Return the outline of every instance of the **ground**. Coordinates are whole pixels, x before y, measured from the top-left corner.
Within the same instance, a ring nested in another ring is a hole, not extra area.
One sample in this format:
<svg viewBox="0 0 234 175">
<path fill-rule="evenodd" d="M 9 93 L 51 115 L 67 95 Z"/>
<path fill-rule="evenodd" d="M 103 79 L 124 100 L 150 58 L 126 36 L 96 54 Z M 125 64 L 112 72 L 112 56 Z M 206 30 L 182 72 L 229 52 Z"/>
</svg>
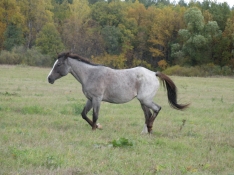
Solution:
<svg viewBox="0 0 234 175">
<path fill-rule="evenodd" d="M 46 68 L 39 68 L 23 66 L 14 66 L 0 65 L 0 72 L 0 168 L 0 174 L 93 174 L 179 174 L 234 174 L 233 162 L 234 158 L 234 83 L 233 78 L 219 77 L 213 78 L 182 77 L 170 76 L 178 88 L 180 104 L 191 102 L 191 107 L 184 111 L 176 111 L 168 105 L 166 92 L 162 85 L 154 101 L 163 107 L 154 123 L 152 136 L 141 134 L 144 123 L 144 116 L 138 101 L 134 100 L 129 103 L 119 105 L 106 103 L 102 103 L 98 122 L 103 126 L 102 130 L 92 131 L 90 127 L 82 118 L 80 114 L 86 101 L 82 93 L 80 84 L 70 75 L 58 80 L 52 85 L 47 82 L 47 76 L 51 69 Z M 129 141 L 130 145 L 114 147 L 113 142 L 121 138 Z"/>
</svg>

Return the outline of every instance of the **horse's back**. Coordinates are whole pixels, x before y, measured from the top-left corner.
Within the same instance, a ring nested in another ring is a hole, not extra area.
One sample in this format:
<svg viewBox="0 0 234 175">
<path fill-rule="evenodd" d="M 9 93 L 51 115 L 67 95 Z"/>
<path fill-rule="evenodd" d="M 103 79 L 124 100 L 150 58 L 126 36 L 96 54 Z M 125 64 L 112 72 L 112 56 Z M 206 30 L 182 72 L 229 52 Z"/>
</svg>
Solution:
<svg viewBox="0 0 234 175">
<path fill-rule="evenodd" d="M 121 69 L 117 70 L 115 69 L 109 69 L 105 71 L 105 82 L 106 86 L 103 99 L 105 101 L 116 103 L 120 103 L 127 102 L 131 100 L 135 97 L 140 95 L 141 97 L 144 92 L 146 89 L 146 93 L 150 92 L 150 94 L 155 94 L 158 86 L 158 81 L 156 77 L 154 72 L 142 67 L 134 67 L 136 68 L 126 69 Z"/>
<path fill-rule="evenodd" d="M 136 68 L 124 69 L 110 69 L 107 71 L 106 72 L 106 77 L 110 77 L 110 81 L 113 81 L 113 83 L 118 84 L 118 83 L 121 84 L 137 83 L 141 83 L 139 82 L 146 83 L 150 83 L 153 81 L 157 81 L 157 79 L 155 75 L 155 72 L 152 71 L 143 67 L 134 67 Z"/>
</svg>

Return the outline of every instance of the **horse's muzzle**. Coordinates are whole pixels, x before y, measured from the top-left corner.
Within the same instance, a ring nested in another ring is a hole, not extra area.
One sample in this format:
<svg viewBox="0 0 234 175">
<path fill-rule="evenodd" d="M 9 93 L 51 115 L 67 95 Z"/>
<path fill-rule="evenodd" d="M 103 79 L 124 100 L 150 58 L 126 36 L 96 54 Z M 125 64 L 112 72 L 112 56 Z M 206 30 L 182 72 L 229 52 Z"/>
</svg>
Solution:
<svg viewBox="0 0 234 175">
<path fill-rule="evenodd" d="M 55 83 L 54 82 L 54 80 L 50 77 L 48 77 L 48 82 L 51 84 Z"/>
</svg>

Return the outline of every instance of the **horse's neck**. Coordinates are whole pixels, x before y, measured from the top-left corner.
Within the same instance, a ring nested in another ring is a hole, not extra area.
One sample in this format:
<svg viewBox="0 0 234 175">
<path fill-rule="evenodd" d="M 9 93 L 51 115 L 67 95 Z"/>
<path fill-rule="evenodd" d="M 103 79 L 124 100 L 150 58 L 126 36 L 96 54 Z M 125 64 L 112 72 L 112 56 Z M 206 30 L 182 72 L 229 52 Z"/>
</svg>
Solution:
<svg viewBox="0 0 234 175">
<path fill-rule="evenodd" d="M 68 60 L 71 66 L 71 74 L 82 84 L 83 84 L 87 81 L 88 77 L 88 74 L 91 72 L 92 68 L 93 70 L 92 65 L 87 64 L 83 62 L 75 60 L 70 58 L 69 60 Z"/>
</svg>

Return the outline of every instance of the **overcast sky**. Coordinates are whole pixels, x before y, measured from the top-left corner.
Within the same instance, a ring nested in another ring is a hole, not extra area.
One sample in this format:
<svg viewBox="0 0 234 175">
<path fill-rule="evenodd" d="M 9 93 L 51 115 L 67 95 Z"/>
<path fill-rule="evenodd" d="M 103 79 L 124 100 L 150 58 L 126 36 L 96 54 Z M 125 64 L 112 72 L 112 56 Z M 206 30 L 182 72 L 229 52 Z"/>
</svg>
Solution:
<svg viewBox="0 0 234 175">
<path fill-rule="evenodd" d="M 234 4 L 234 0 L 217 0 L 215 1 L 219 3 L 226 2 L 227 2 L 231 8 Z M 189 0 L 183 0 L 188 3 L 189 2 L 191 1 Z M 196 0 L 202 2 L 204 1 L 202 0 Z M 177 2 L 180 0 L 176 0 Z M 173 0 L 170 1 L 172 2 Z M 214 1 L 216 0 L 212 0 Z"/>
<path fill-rule="evenodd" d="M 218 0 L 216 1 L 222 3 L 223 2 L 227 2 L 231 8 L 234 4 L 234 0 Z"/>
</svg>

